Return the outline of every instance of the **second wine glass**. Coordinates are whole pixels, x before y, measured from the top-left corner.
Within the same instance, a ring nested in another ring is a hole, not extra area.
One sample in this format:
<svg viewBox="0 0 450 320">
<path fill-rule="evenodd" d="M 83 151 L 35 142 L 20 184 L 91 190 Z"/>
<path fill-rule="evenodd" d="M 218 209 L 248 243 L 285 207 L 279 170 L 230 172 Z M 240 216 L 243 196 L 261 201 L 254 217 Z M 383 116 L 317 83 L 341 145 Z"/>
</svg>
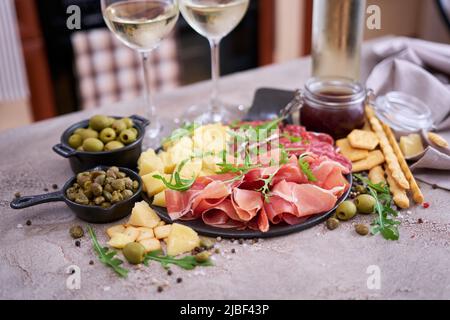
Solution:
<svg viewBox="0 0 450 320">
<path fill-rule="evenodd" d="M 220 100 L 218 83 L 220 76 L 220 41 L 234 29 L 240 22 L 243 18 L 249 6 L 249 0 L 179 0 L 179 5 L 181 13 L 190 26 L 200 34 L 208 39 L 211 47 L 211 58 L 212 78 L 213 86 L 209 103 L 205 105 L 196 105 L 189 108 L 185 114 L 185 120 L 202 123 L 229 122 L 237 118 L 239 114 L 239 107 L 226 104 Z"/>
<path fill-rule="evenodd" d="M 159 44 L 173 29 L 179 17 L 179 10 L 176 0 L 101 0 L 103 16 L 108 27 L 124 44 L 140 53 L 142 57 L 144 84 L 144 95 L 148 116 L 151 123 L 146 133 L 153 141 L 162 130 L 162 126 L 156 113 L 150 88 L 151 84 L 149 58 L 151 51 L 155 49 Z"/>
</svg>

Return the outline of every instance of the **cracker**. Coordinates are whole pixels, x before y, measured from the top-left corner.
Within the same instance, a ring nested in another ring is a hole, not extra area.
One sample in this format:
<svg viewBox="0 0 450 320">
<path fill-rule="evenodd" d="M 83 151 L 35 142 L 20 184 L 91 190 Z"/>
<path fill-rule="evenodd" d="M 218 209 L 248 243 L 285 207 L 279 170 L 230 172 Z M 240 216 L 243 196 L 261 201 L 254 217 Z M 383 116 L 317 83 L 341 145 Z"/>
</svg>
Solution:
<svg viewBox="0 0 450 320">
<path fill-rule="evenodd" d="M 441 136 L 435 133 L 431 132 L 428 133 L 428 138 L 431 142 L 439 147 L 443 148 L 447 148 L 449 147 L 449 143 Z"/>
<path fill-rule="evenodd" d="M 367 171 L 373 169 L 373 168 L 382 164 L 386 161 L 385 160 L 383 153 L 379 150 L 374 150 L 376 151 L 369 152 L 369 154 L 367 158 L 353 163 L 353 167 L 352 172 L 356 172 Z"/>
<path fill-rule="evenodd" d="M 379 141 L 376 134 L 372 132 L 368 131 L 358 130 L 353 130 L 348 137 L 348 140 L 350 144 L 353 148 L 369 150 L 370 151 L 374 150 L 378 145 Z"/>
<path fill-rule="evenodd" d="M 372 183 L 377 184 L 386 184 L 385 173 L 383 168 L 381 167 L 383 166 L 377 166 L 373 168 L 372 168 L 369 173 L 369 179 Z"/>
<path fill-rule="evenodd" d="M 369 150 L 357 149 L 353 148 L 350 144 L 348 140 L 349 139 L 341 139 L 336 142 L 336 144 L 339 148 L 340 149 L 340 153 L 353 162 L 367 158 L 369 154 Z"/>
<path fill-rule="evenodd" d="M 406 209 L 410 207 L 410 202 L 405 189 L 398 185 L 396 181 L 393 177 L 391 172 L 387 165 L 386 167 L 387 181 L 388 182 L 390 191 L 393 197 L 393 200 L 395 204 L 399 207 L 403 209 Z"/>
</svg>

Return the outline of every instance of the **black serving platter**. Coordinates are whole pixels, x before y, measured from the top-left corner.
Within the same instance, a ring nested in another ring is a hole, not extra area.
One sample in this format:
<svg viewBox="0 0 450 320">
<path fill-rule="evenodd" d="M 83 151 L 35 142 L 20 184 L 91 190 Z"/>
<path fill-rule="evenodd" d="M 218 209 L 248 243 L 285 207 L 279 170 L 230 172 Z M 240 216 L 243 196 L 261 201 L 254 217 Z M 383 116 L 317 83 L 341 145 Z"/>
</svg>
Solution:
<svg viewBox="0 0 450 320">
<path fill-rule="evenodd" d="M 212 237 L 233 238 L 237 239 L 241 238 L 245 239 L 258 238 L 269 238 L 287 235 L 305 230 L 323 222 L 333 215 L 334 212 L 339 204 L 346 200 L 351 190 L 351 187 L 347 192 L 339 198 L 335 206 L 332 210 L 311 217 L 302 223 L 295 225 L 282 224 L 276 225 L 271 225 L 268 232 L 262 232 L 248 229 L 244 230 L 230 229 L 224 229 L 206 225 L 201 219 L 189 221 L 172 221 L 167 212 L 166 208 L 159 207 L 151 205 L 152 199 L 143 192 L 142 196 L 145 201 L 149 203 L 161 219 L 167 223 L 179 223 L 190 227 L 202 235 Z M 351 186 L 352 183 L 352 175 L 350 174 L 346 176 L 346 177 Z"/>
</svg>

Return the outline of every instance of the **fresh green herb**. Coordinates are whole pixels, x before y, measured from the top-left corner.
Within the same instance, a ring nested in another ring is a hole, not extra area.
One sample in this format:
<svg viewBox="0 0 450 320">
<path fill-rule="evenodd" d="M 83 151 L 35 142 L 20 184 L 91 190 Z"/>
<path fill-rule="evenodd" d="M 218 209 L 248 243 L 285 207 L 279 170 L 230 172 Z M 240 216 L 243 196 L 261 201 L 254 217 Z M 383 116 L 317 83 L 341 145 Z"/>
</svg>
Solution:
<svg viewBox="0 0 450 320">
<path fill-rule="evenodd" d="M 284 146 L 281 145 L 280 150 L 281 150 L 280 163 L 282 165 L 289 163 L 289 155 L 287 151 L 284 147 Z"/>
<path fill-rule="evenodd" d="M 194 256 L 187 256 L 178 259 L 171 256 L 164 256 L 161 251 L 155 251 L 149 253 L 145 255 L 144 259 L 143 264 L 147 266 L 149 265 L 149 261 L 153 260 L 161 263 L 164 268 L 168 269 L 170 264 L 178 266 L 186 270 L 191 270 L 198 266 L 204 267 L 209 266 L 214 266 L 210 259 L 203 262 L 198 262 Z"/>
<path fill-rule="evenodd" d="M 106 247 L 105 248 L 100 245 L 98 241 L 95 232 L 89 225 L 87 229 L 92 241 L 94 250 L 95 250 L 98 256 L 100 261 L 107 266 L 111 268 L 121 277 L 127 277 L 129 271 L 121 266 L 123 261 L 115 257 L 117 252 Z"/>
<path fill-rule="evenodd" d="M 311 170 L 308 162 L 304 161 L 303 157 L 300 157 L 298 161 L 299 165 L 299 166 L 302 171 L 307 177 L 309 182 L 316 182 L 317 180 L 317 178 L 316 178 Z"/>
<path fill-rule="evenodd" d="M 188 123 L 173 131 L 171 135 L 163 140 L 163 144 L 171 142 L 175 142 L 179 140 L 184 137 L 193 135 L 194 131 L 201 125 L 194 123 Z"/>
<path fill-rule="evenodd" d="M 371 233 L 375 235 L 379 233 L 387 240 L 399 240 L 399 233 L 398 226 L 401 222 L 395 219 L 398 215 L 398 212 L 391 208 L 392 201 L 392 197 L 388 186 L 384 184 L 374 184 L 368 179 L 358 174 L 354 174 L 353 176 L 364 184 L 370 195 L 375 198 L 376 202 L 375 207 L 378 217 L 373 221 Z"/>
<path fill-rule="evenodd" d="M 169 189 L 177 191 L 186 191 L 190 189 L 194 183 L 196 179 L 195 175 L 190 179 L 183 179 L 180 177 L 180 173 L 182 169 L 186 164 L 189 160 L 190 159 L 184 159 L 180 164 L 178 168 L 173 174 L 169 182 L 163 176 L 159 175 L 153 175 L 153 178 L 161 180 L 165 186 Z"/>
<path fill-rule="evenodd" d="M 285 138 L 286 138 L 292 143 L 297 143 L 302 141 L 302 137 L 294 136 L 287 134 L 289 133 L 285 133 L 281 136 Z"/>
<path fill-rule="evenodd" d="M 270 203 L 270 199 L 271 193 L 270 187 L 275 176 L 279 171 L 281 168 L 279 167 L 275 172 L 270 175 L 265 179 L 261 179 L 264 183 L 263 187 L 255 191 L 261 192 L 263 194 L 265 201 L 265 202 Z"/>
</svg>

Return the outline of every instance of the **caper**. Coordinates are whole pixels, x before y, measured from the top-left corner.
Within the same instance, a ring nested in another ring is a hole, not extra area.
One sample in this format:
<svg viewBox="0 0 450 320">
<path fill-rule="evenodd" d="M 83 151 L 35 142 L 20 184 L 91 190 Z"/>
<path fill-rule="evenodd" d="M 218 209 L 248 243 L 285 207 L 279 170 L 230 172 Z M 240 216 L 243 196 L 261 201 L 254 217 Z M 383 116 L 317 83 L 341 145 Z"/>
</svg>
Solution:
<svg viewBox="0 0 450 320">
<path fill-rule="evenodd" d="M 354 203 L 350 201 L 344 201 L 337 207 L 336 212 L 336 216 L 339 220 L 346 221 L 350 220 L 351 219 L 355 216 L 357 211 L 356 207 Z"/>
<path fill-rule="evenodd" d="M 133 192 L 131 190 L 125 189 L 127 190 L 123 190 L 121 193 L 124 200 L 126 200 L 132 197 L 133 196 Z"/>
<path fill-rule="evenodd" d="M 124 144 L 119 141 L 110 141 L 112 142 L 108 142 L 105 146 L 105 151 L 111 151 L 123 148 L 124 146 Z"/>
<path fill-rule="evenodd" d="M 116 173 L 117 178 L 121 179 L 126 178 L 126 173 L 122 172 L 121 173 L 120 171 Z"/>
<path fill-rule="evenodd" d="M 111 203 L 109 202 L 103 202 L 101 205 L 101 207 L 107 209 L 111 207 Z"/>
<path fill-rule="evenodd" d="M 123 254 L 129 263 L 136 265 L 142 263 L 144 259 L 145 253 L 145 248 L 142 244 L 135 242 L 131 242 L 126 245 L 123 249 Z"/>
<path fill-rule="evenodd" d="M 330 230 L 334 230 L 338 228 L 340 224 L 339 220 L 335 218 L 329 218 L 326 223 L 327 228 Z"/>
<path fill-rule="evenodd" d="M 104 147 L 104 146 L 103 142 L 98 139 L 94 138 L 89 138 L 83 141 L 83 149 L 87 152 L 99 152 L 103 151 Z"/>
<path fill-rule="evenodd" d="M 116 133 L 114 129 L 110 128 L 106 128 L 102 130 L 100 134 L 100 140 L 104 143 L 106 144 L 116 139 Z"/>
<path fill-rule="evenodd" d="M 107 176 L 105 180 L 105 184 L 108 185 L 106 184 L 111 184 L 113 180 L 114 181 L 116 179 L 115 177 L 111 177 Z"/>
<path fill-rule="evenodd" d="M 113 178 L 111 179 L 107 179 L 106 182 L 107 183 L 112 183 L 112 181 L 114 181 L 117 177 L 116 173 L 118 173 L 114 170 L 111 170 L 111 168 L 107 170 L 106 174 L 107 178 Z"/>
<path fill-rule="evenodd" d="M 126 124 L 127 128 L 128 129 L 132 128 L 134 125 L 134 123 L 132 119 L 127 117 L 127 118 L 120 119 Z"/>
<path fill-rule="evenodd" d="M 96 115 L 92 117 L 91 117 L 89 121 L 89 128 L 90 126 L 93 130 L 100 131 L 101 131 L 106 128 L 110 125 L 110 122 L 107 116 L 101 115 Z"/>
<path fill-rule="evenodd" d="M 69 200 L 74 201 L 76 199 L 78 192 L 77 188 L 71 187 L 67 189 L 66 194 L 69 199 Z"/>
<path fill-rule="evenodd" d="M 87 205 L 89 204 L 89 200 L 87 196 L 84 194 L 80 192 L 79 192 L 76 197 L 75 200 L 76 203 L 83 205 Z"/>
<path fill-rule="evenodd" d="M 104 190 L 103 192 L 103 196 L 107 201 L 111 201 L 112 200 L 112 196 L 111 192 Z"/>
<path fill-rule="evenodd" d="M 126 177 L 126 176 L 121 179 L 124 181 L 126 189 L 132 189 L 133 185 L 133 181 L 128 177 Z"/>
<path fill-rule="evenodd" d="M 369 229 L 366 225 L 362 224 L 359 224 L 355 225 L 355 230 L 359 235 L 364 236 L 368 235 L 369 233 Z"/>
<path fill-rule="evenodd" d="M 105 198 L 103 196 L 99 196 L 94 199 L 94 202 L 96 205 L 100 205 L 105 202 Z"/>
<path fill-rule="evenodd" d="M 80 148 L 78 147 L 82 146 L 83 140 L 80 134 L 74 134 L 70 136 L 68 142 L 69 146 L 75 149 Z"/>
<path fill-rule="evenodd" d="M 127 145 L 132 143 L 136 141 L 137 139 L 137 137 L 135 133 L 131 130 L 127 129 L 127 130 L 122 131 L 119 136 L 120 141 L 124 144 Z"/>
<path fill-rule="evenodd" d="M 208 261 L 209 258 L 211 254 L 207 251 L 203 251 L 201 252 L 196 254 L 195 256 L 195 260 L 200 263 Z"/>
<path fill-rule="evenodd" d="M 205 237 L 201 237 L 200 240 L 200 246 L 205 248 L 208 249 L 212 249 L 210 248 L 214 247 L 214 241 L 212 239 Z"/>
<path fill-rule="evenodd" d="M 94 182 L 98 184 L 103 185 L 105 184 L 106 176 L 107 175 L 103 174 L 98 176 L 94 179 Z"/>
<path fill-rule="evenodd" d="M 123 201 L 123 197 L 121 193 L 118 191 L 114 191 L 112 194 L 111 203 L 117 203 Z"/>
<path fill-rule="evenodd" d="M 135 192 L 136 191 L 139 189 L 139 182 L 136 180 L 134 180 L 132 184 L 132 188 Z"/>
<path fill-rule="evenodd" d="M 94 196 L 101 196 L 103 191 L 103 187 L 99 184 L 98 183 L 94 183 L 91 185 L 91 189 Z"/>
<path fill-rule="evenodd" d="M 358 196 L 355 200 L 355 204 L 357 209 L 359 213 L 366 214 L 370 214 L 374 212 L 375 208 L 376 202 L 375 198 L 370 195 L 365 194 Z"/>
<path fill-rule="evenodd" d="M 125 190 L 126 187 L 124 179 L 115 179 L 111 184 L 111 185 L 114 190 L 121 191 Z"/>
<path fill-rule="evenodd" d="M 126 123 L 122 120 L 116 120 L 112 123 L 111 128 L 115 130 L 116 134 L 120 134 L 123 131 L 127 129 L 127 127 Z"/>
<path fill-rule="evenodd" d="M 82 172 L 84 173 L 79 173 L 77 176 L 77 182 L 80 186 L 84 184 L 84 183 L 90 179 L 90 176 L 88 172 Z"/>
<path fill-rule="evenodd" d="M 112 184 L 105 184 L 103 188 L 105 192 L 106 191 L 110 193 L 112 193 L 114 190 L 111 185 Z"/>
<path fill-rule="evenodd" d="M 82 227 L 80 226 L 74 226 L 70 228 L 69 232 L 72 238 L 74 239 L 78 239 L 83 237 L 84 235 L 84 231 Z"/>
</svg>

